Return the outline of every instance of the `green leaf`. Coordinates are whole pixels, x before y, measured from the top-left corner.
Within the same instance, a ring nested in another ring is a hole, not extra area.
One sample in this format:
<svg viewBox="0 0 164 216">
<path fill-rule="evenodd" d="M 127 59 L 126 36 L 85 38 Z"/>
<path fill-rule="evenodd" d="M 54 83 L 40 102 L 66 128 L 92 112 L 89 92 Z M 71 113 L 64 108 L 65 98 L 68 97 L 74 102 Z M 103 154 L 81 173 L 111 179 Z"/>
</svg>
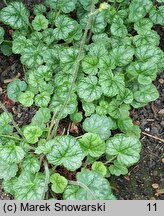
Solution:
<svg viewBox="0 0 164 216">
<path fill-rule="evenodd" d="M 79 97 L 83 99 L 87 102 L 91 102 L 100 98 L 102 93 L 101 88 L 98 84 L 98 80 L 96 76 L 89 76 L 87 77 L 82 79 L 79 84 L 77 89 Z"/>
<path fill-rule="evenodd" d="M 102 155 L 105 151 L 105 142 L 101 139 L 99 135 L 92 133 L 87 133 L 85 134 L 84 134 L 80 140 L 79 139 L 81 149 L 83 150 L 86 155 L 88 155 L 88 154 L 93 157 L 98 157 Z"/>
<path fill-rule="evenodd" d="M 40 107 L 47 107 L 50 101 L 50 96 L 47 92 L 43 92 L 39 94 L 35 97 L 35 104 Z"/>
<path fill-rule="evenodd" d="M 79 41 L 81 39 L 82 35 L 82 28 L 76 21 L 74 24 L 74 28 L 69 34 L 67 40 L 70 42 L 74 40 Z"/>
<path fill-rule="evenodd" d="M 113 48 L 117 48 L 118 50 L 121 46 L 121 50 L 120 50 L 122 53 L 127 46 L 129 50 L 130 47 L 133 48 L 132 45 L 132 41 L 133 37 L 125 36 L 127 37 L 122 38 L 115 36 L 111 36 L 110 39 L 110 43 L 112 47 Z M 112 51 L 110 55 L 111 57 L 112 55 Z M 120 55 L 121 57 L 121 54 Z"/>
<path fill-rule="evenodd" d="M 54 35 L 56 39 L 61 40 L 61 39 L 66 40 L 68 38 L 69 34 L 70 33 L 74 30 L 75 24 L 77 22 L 72 19 L 64 15 L 59 15 L 55 21 L 55 26 L 58 28 L 54 29 Z"/>
<path fill-rule="evenodd" d="M 115 99 L 114 99 L 110 102 L 108 110 L 108 114 L 115 119 L 121 118 L 120 117 L 120 116 L 122 113 L 126 116 L 129 116 L 129 111 L 130 107 L 128 105 L 124 104 L 120 104 L 120 101 Z"/>
<path fill-rule="evenodd" d="M 130 63 L 133 59 L 134 52 L 134 48 L 130 46 L 121 45 L 121 46 L 118 47 L 118 46 L 114 48 L 111 52 L 111 57 L 112 55 L 115 61 L 115 65 L 117 66 L 121 66 L 121 67 L 126 65 Z"/>
<path fill-rule="evenodd" d="M 119 163 L 124 165 L 126 166 L 130 166 L 134 164 L 138 161 L 140 157 L 141 145 L 140 141 L 134 137 L 127 136 L 123 134 L 118 134 L 108 140 L 106 144 L 107 146 L 106 153 L 111 156 L 116 156 Z"/>
<path fill-rule="evenodd" d="M 110 43 L 110 39 L 106 33 L 102 33 L 98 34 L 94 34 L 92 37 L 92 40 L 94 43 L 99 44 L 99 43 L 110 47 L 109 45 Z"/>
<path fill-rule="evenodd" d="M 33 93 L 29 91 L 25 91 L 27 92 L 22 93 L 24 92 L 20 92 L 18 96 L 18 100 L 22 105 L 26 107 L 30 107 L 33 103 L 33 101 L 34 93 Z"/>
<path fill-rule="evenodd" d="M 140 128 L 136 125 L 134 125 L 132 119 L 129 117 L 128 117 L 123 116 L 119 118 L 118 121 L 118 128 L 123 132 L 129 136 L 134 136 L 139 139 L 140 137 L 141 132 Z"/>
<path fill-rule="evenodd" d="M 61 108 L 65 102 L 67 95 L 68 92 L 64 91 L 64 93 L 61 86 L 58 87 L 59 93 L 60 94 L 54 94 L 53 98 L 52 99 L 52 103 L 51 101 L 50 107 L 51 111 L 57 114 L 58 116 L 58 114 L 61 109 Z M 72 93 L 72 95 L 71 95 L 68 103 L 65 107 L 62 113 L 62 118 L 64 118 L 69 114 L 73 114 L 77 109 L 77 98 L 76 94 Z"/>
<path fill-rule="evenodd" d="M 14 141 L 8 141 L 4 146 L 0 146 L 0 158 L 3 160 L 7 163 L 18 163 L 24 158 L 25 154 L 24 149 L 23 151 L 22 147 L 16 145 Z"/>
<path fill-rule="evenodd" d="M 113 125 L 113 123 L 111 119 L 109 117 L 105 116 L 101 116 L 96 114 L 92 114 L 91 117 L 85 119 L 85 121 L 83 123 L 83 128 L 85 131 L 98 134 L 101 138 L 101 139 L 106 140 L 111 135 L 111 131 L 110 131 Z"/>
<path fill-rule="evenodd" d="M 38 142 L 38 138 L 42 135 L 42 130 L 37 126 L 29 125 L 24 128 L 23 133 L 28 143 L 33 144 L 34 144 Z"/>
<path fill-rule="evenodd" d="M 25 28 L 14 30 L 12 33 L 12 39 L 14 40 L 19 37 L 22 36 L 27 37 L 27 34 L 29 34 L 29 30 L 28 29 L 24 27 Z"/>
<path fill-rule="evenodd" d="M 85 10 L 90 11 L 91 6 L 92 2 L 92 0 L 79 0 L 81 4 L 84 8 Z M 98 1 L 99 0 L 94 0 L 95 5 Z"/>
<path fill-rule="evenodd" d="M 129 21 L 131 22 L 135 22 L 145 17 L 148 12 L 149 12 L 153 5 L 152 1 L 150 0 L 145 0 L 144 2 L 141 0 L 132 0 L 129 7 Z"/>
<path fill-rule="evenodd" d="M 121 92 L 119 93 L 121 94 L 117 95 L 117 100 L 121 103 L 125 102 L 123 103 L 127 104 L 131 104 L 131 103 L 133 100 L 133 95 L 132 91 L 127 88 L 123 88 L 125 89 Z"/>
<path fill-rule="evenodd" d="M 7 93 L 9 98 L 17 102 L 18 102 L 18 97 L 20 93 L 26 90 L 27 86 L 27 84 L 25 82 L 18 79 L 16 80 L 15 80 L 9 83 L 7 87 Z"/>
<path fill-rule="evenodd" d="M 65 191 L 64 190 L 63 199 L 66 200 L 86 200 L 85 191 L 86 190 L 80 190 L 82 189 L 78 186 L 74 185 L 68 185 Z"/>
<path fill-rule="evenodd" d="M 122 38 L 126 36 L 128 33 L 126 26 L 125 26 L 123 21 L 119 16 L 115 16 L 112 23 L 111 27 L 111 31 L 112 35 L 119 36 L 117 37 L 122 37 Z"/>
<path fill-rule="evenodd" d="M 4 38 L 5 31 L 4 30 L 1 26 L 0 29 L 0 44 L 3 42 Z"/>
<path fill-rule="evenodd" d="M 60 57 L 60 65 L 64 72 L 69 73 L 71 73 L 72 74 L 76 65 L 76 62 L 78 54 L 78 49 L 77 49 L 73 47 L 69 47 L 71 48 L 67 48 L 62 51 L 61 50 Z"/>
<path fill-rule="evenodd" d="M 88 155 L 86 160 L 87 160 L 88 163 L 92 164 L 98 160 L 100 158 L 96 157 L 92 157 L 89 155 Z"/>
<path fill-rule="evenodd" d="M 107 200 L 115 197 L 112 195 L 111 188 L 107 179 L 103 178 L 104 177 L 100 174 L 96 172 L 85 169 L 84 168 L 81 172 L 76 174 L 77 181 L 84 185 L 83 187 L 78 186 L 74 185 L 68 185 L 65 191 L 64 192 L 64 199 L 67 200 Z"/>
<path fill-rule="evenodd" d="M 154 63 L 150 61 L 143 62 L 137 61 L 136 62 L 132 62 L 127 69 L 127 73 L 131 76 L 137 79 L 139 83 L 145 85 L 149 85 L 152 81 L 156 79 L 157 73 L 157 65 Z"/>
<path fill-rule="evenodd" d="M 2 112 L 4 113 L 0 114 L 0 126 L 3 127 L 10 123 L 11 122 L 11 118 L 9 116 L 6 112 Z M 11 117 L 12 117 L 12 116 L 10 113 Z"/>
<path fill-rule="evenodd" d="M 43 38 L 42 38 L 44 42 L 48 45 L 51 45 L 55 40 L 56 42 L 56 39 L 54 35 L 54 29 L 50 28 L 46 28 L 48 29 L 45 29 L 42 33 Z"/>
<path fill-rule="evenodd" d="M 0 50 L 4 56 L 8 56 L 8 57 L 12 55 L 12 47 L 11 43 L 3 42 L 0 47 Z"/>
<path fill-rule="evenodd" d="M 80 167 L 83 159 L 84 157 L 84 155 L 80 147 L 80 145 L 78 141 L 74 138 L 70 136 L 61 136 L 57 137 L 53 140 L 54 143 L 52 151 L 47 156 L 48 161 L 54 165 L 56 166 L 61 165 L 62 165 L 66 168 L 71 171 L 74 171 Z"/>
<path fill-rule="evenodd" d="M 29 155 L 23 160 L 23 161 L 21 165 L 22 165 L 22 171 L 24 172 L 28 172 L 35 173 L 39 171 L 40 169 L 40 162 L 35 156 Z"/>
<path fill-rule="evenodd" d="M 9 193 L 14 196 L 15 192 L 13 188 L 16 182 L 17 182 L 17 179 L 18 178 L 14 177 L 9 180 L 3 180 L 2 186 L 5 192 Z"/>
<path fill-rule="evenodd" d="M 90 48 L 89 51 L 88 55 L 95 56 L 99 58 L 100 59 L 105 58 L 103 57 L 109 55 L 108 51 L 105 46 L 100 43 L 101 44 L 96 44 L 92 43 L 89 48 Z"/>
<path fill-rule="evenodd" d="M 114 96 L 121 93 L 124 89 L 125 88 L 124 77 L 122 75 L 118 74 L 117 74 L 114 76 L 111 70 L 107 70 L 109 71 L 101 71 L 99 74 L 99 82 L 101 86 L 103 92 L 105 96 L 113 97 Z"/>
<path fill-rule="evenodd" d="M 0 179 L 3 179 L 8 180 L 15 176 L 18 170 L 18 167 L 16 163 L 5 163 L 7 162 L 1 159 L 0 162 Z"/>
<path fill-rule="evenodd" d="M 68 180 L 64 177 L 57 173 L 53 174 L 52 174 L 50 178 L 50 183 L 51 181 L 52 185 L 51 187 L 53 192 L 58 193 L 63 193 L 68 183 Z"/>
<path fill-rule="evenodd" d="M 96 34 L 104 32 L 105 28 L 107 24 L 105 20 L 104 14 L 103 13 L 99 13 L 97 14 L 93 17 L 92 28 L 93 33 Z M 88 16 L 87 17 L 88 19 Z"/>
<path fill-rule="evenodd" d="M 8 6 L 1 9 L 0 14 L 0 20 L 6 24 L 11 26 L 11 27 L 15 29 L 19 29 L 25 27 L 27 27 L 29 24 L 29 19 L 28 21 L 29 14 L 28 10 L 26 8 L 23 3 L 19 2 L 12 2 L 14 3 L 10 3 Z"/>
<path fill-rule="evenodd" d="M 160 42 L 160 37 L 156 31 L 151 30 L 149 31 L 142 33 L 144 34 L 134 36 L 133 38 L 133 42 L 136 47 L 143 45 L 147 45 L 148 44 L 156 46 L 159 46 Z"/>
<path fill-rule="evenodd" d="M 65 13 L 69 13 L 74 10 L 77 2 L 77 0 L 71 0 L 73 1 L 65 0 L 46 0 L 46 4 L 48 5 L 53 9 L 58 10 L 62 10 L 64 14 Z"/>
<path fill-rule="evenodd" d="M 50 114 L 50 110 L 47 108 L 39 108 L 39 109 L 36 113 L 34 117 L 32 119 L 32 124 L 41 125 L 48 122 L 49 121 L 51 116 Z"/>
<path fill-rule="evenodd" d="M 153 23 L 156 24 L 164 25 L 164 6 L 160 6 L 159 8 L 158 6 L 158 9 L 154 7 L 152 8 L 149 14 L 149 16 Z"/>
<path fill-rule="evenodd" d="M 158 47 L 152 46 L 154 45 L 147 44 L 145 45 L 143 45 L 136 48 L 135 55 L 139 60 L 144 62 L 148 61 L 152 63 L 157 63 L 162 60 L 164 59 L 164 54 L 162 50 Z"/>
<path fill-rule="evenodd" d="M 19 177 L 17 181 L 14 185 L 15 197 L 16 200 L 41 200 L 43 199 L 43 195 L 45 186 L 45 178 L 44 174 L 40 173 L 38 173 L 35 175 L 31 173 L 27 172 L 23 172 Z"/>
<path fill-rule="evenodd" d="M 99 68 L 103 70 L 106 70 L 115 69 L 116 65 L 115 67 L 115 61 L 113 57 L 114 56 L 112 56 L 108 54 L 108 55 L 103 56 L 100 60 L 99 63 Z"/>
<path fill-rule="evenodd" d="M 138 34 L 142 34 L 148 31 L 150 31 L 153 26 L 153 22 L 149 19 L 148 18 L 144 18 L 142 19 L 141 19 L 134 23 L 134 28 L 137 32 Z"/>
<path fill-rule="evenodd" d="M 43 81 L 41 80 L 50 81 L 52 77 L 52 70 L 49 66 L 45 65 L 42 65 L 38 67 L 36 71 L 36 74 L 35 75 L 37 79 Z"/>
<path fill-rule="evenodd" d="M 94 113 L 95 109 L 95 105 L 94 104 L 90 102 L 82 101 L 82 106 L 85 112 L 85 116 L 89 116 Z"/>
<path fill-rule="evenodd" d="M 109 102 L 105 100 L 100 100 L 99 104 L 100 105 L 96 107 L 96 113 L 100 115 L 104 115 L 108 114 L 109 104 Z"/>
<path fill-rule="evenodd" d="M 30 39 L 32 43 L 31 47 L 32 45 L 36 46 L 39 46 L 41 39 L 42 41 L 43 35 L 42 36 L 43 31 L 42 33 L 37 31 L 33 31 L 30 36 L 31 36 Z"/>
<path fill-rule="evenodd" d="M 46 48 L 42 46 L 36 46 L 38 47 L 33 46 L 29 46 L 29 47 L 24 49 L 21 54 L 22 54 L 21 59 L 22 64 L 23 64 L 30 68 L 36 67 L 43 64 L 44 61 L 43 58 L 42 54 L 45 52 Z"/>
<path fill-rule="evenodd" d="M 27 37 L 20 35 L 18 37 L 14 38 L 13 42 L 12 43 L 12 52 L 15 54 L 21 54 L 25 48 L 26 48 L 32 45 L 32 41 L 28 39 L 25 38 Z"/>
<path fill-rule="evenodd" d="M 36 4 L 38 5 L 34 5 L 34 9 L 32 10 L 34 10 L 34 14 L 37 15 L 38 15 L 42 14 L 46 12 L 46 7 L 42 4 Z"/>
<path fill-rule="evenodd" d="M 98 57 L 94 56 L 88 56 L 90 55 L 86 56 L 82 61 L 82 64 L 83 70 L 86 74 L 95 75 L 98 73 L 98 65 L 99 61 Z"/>
<path fill-rule="evenodd" d="M 48 27 L 49 22 L 48 21 L 44 15 L 40 14 L 41 15 L 37 15 L 32 22 L 32 27 L 33 25 L 34 30 L 39 31 L 47 29 Z"/>
<path fill-rule="evenodd" d="M 76 112 L 70 115 L 71 122 L 72 120 L 75 124 L 81 122 L 83 118 L 83 116 L 81 112 Z"/>
<path fill-rule="evenodd" d="M 148 84 L 150 85 L 140 85 L 140 86 L 139 90 L 134 92 L 134 99 L 139 102 L 142 103 L 146 103 L 146 104 L 152 101 L 154 101 L 159 97 L 159 93 L 155 86 L 152 84 Z"/>
<path fill-rule="evenodd" d="M 0 133 L 3 134 L 7 134 L 12 132 L 13 130 L 12 126 L 9 125 L 10 121 L 11 123 L 11 118 L 9 117 L 7 113 L 3 112 L 0 116 Z M 12 115 L 11 116 L 12 118 Z"/>
<path fill-rule="evenodd" d="M 35 149 L 35 153 L 38 154 L 42 154 L 46 155 L 50 153 L 51 153 L 54 141 L 53 143 L 53 140 L 49 140 L 49 141 L 43 144 L 39 144 L 37 148 Z"/>
<path fill-rule="evenodd" d="M 111 165 L 109 168 L 110 173 L 113 175 L 119 176 L 121 175 L 125 175 L 128 173 L 128 169 L 127 169 L 125 165 L 124 167 L 124 165 L 120 163 L 116 160 L 114 163 L 114 165 Z"/>
<path fill-rule="evenodd" d="M 97 161 L 93 163 L 92 166 L 92 170 L 98 173 L 102 174 L 102 176 L 105 176 L 107 172 L 107 168 L 106 167 L 102 162 L 97 162 Z"/>
<path fill-rule="evenodd" d="M 43 93 L 41 92 L 46 92 L 48 96 L 49 95 L 52 95 L 54 91 L 54 86 L 52 80 L 51 81 L 47 83 L 48 82 L 43 81 L 39 83 L 39 92 L 40 92 Z"/>
</svg>

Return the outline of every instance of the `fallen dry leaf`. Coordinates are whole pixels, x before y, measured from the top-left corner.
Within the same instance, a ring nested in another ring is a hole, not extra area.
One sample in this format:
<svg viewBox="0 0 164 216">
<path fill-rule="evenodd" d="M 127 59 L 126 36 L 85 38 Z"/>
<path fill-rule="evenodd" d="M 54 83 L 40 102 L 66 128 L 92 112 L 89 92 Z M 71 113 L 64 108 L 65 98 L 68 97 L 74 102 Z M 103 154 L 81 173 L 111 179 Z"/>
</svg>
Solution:
<svg viewBox="0 0 164 216">
<path fill-rule="evenodd" d="M 70 128 L 70 132 L 73 133 L 77 133 L 78 135 L 79 131 L 78 128 L 76 124 L 72 123 Z"/>
<path fill-rule="evenodd" d="M 161 196 L 159 195 L 164 194 L 164 189 L 161 189 L 157 190 L 155 194 L 157 196 Z"/>
<path fill-rule="evenodd" d="M 153 189 L 158 189 L 159 187 L 160 186 L 156 183 L 155 183 L 153 184 L 152 185 Z"/>
<path fill-rule="evenodd" d="M 9 99 L 7 94 L 5 94 L 3 101 L 4 101 L 4 105 L 8 106 L 12 106 L 11 107 L 15 105 L 15 101 L 11 100 L 12 99 Z"/>
<path fill-rule="evenodd" d="M 129 176 L 124 176 L 124 177 L 127 181 L 131 181 L 130 180 Z"/>
</svg>

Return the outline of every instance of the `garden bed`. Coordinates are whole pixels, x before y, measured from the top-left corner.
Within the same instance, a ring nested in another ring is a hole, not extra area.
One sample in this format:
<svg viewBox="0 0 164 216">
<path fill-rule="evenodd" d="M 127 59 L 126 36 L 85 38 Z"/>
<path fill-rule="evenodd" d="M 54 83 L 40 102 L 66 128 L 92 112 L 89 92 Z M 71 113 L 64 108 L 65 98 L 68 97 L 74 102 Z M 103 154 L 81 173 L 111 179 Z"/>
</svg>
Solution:
<svg viewBox="0 0 164 216">
<path fill-rule="evenodd" d="M 164 139 L 164 73 L 161 73 L 157 78 L 154 83 L 159 91 L 160 95 L 159 99 L 151 103 L 143 108 L 131 110 L 131 116 L 135 124 L 140 126 L 142 132 L 142 136 L 141 140 L 142 144 L 142 150 L 140 162 L 135 165 L 129 169 L 129 173 L 125 176 L 117 177 L 110 177 L 110 182 L 114 193 L 118 199 L 129 200 L 133 200 L 137 199 L 141 200 L 146 199 L 164 199 L 164 195 L 163 191 L 164 187 L 164 178 L 162 171 L 164 160 L 164 143 L 158 139 Z M 35 114 L 37 110 L 37 107 L 33 105 L 33 106 L 29 108 L 25 108 L 21 105 L 19 103 L 15 103 L 7 97 L 6 89 L 8 84 L 12 80 L 16 78 L 24 79 L 24 69 L 19 60 L 19 55 L 13 55 L 9 57 L 6 57 L 0 54 L 0 99 L 10 112 L 14 115 L 14 119 L 21 128 L 22 126 L 30 123 L 32 118 Z M 72 124 L 67 118 L 60 122 L 58 130 L 59 135 L 63 130 L 68 131 L 75 136 L 79 136 L 83 133 L 81 124 L 76 125 Z M 161 38 L 161 42 L 160 46 L 164 51 L 164 31 L 163 27 L 159 26 L 154 26 L 155 30 L 160 34 Z M 0 199 L 12 199 L 12 196 L 8 195 L 2 190 L 0 185 Z M 30 9 L 34 3 L 39 3 L 43 1 L 32 1 L 28 0 L 24 1 Z M 5 37 L 10 38 L 10 29 L 6 28 L 8 33 Z M 4 7 L 2 3 L 0 3 L 0 7 Z M 65 173 L 65 175 L 71 175 L 71 174 Z M 73 178 L 74 178 L 73 173 L 72 174 Z"/>
</svg>

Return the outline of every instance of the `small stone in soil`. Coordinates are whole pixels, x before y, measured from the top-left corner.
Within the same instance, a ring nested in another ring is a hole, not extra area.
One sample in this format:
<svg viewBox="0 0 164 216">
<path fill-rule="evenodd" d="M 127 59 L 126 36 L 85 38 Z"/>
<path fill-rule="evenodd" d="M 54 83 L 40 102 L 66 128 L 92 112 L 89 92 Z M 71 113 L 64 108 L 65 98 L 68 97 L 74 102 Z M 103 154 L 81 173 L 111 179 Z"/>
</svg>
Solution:
<svg viewBox="0 0 164 216">
<path fill-rule="evenodd" d="M 161 109 L 158 113 L 158 114 L 163 115 L 164 115 L 164 109 Z"/>
<path fill-rule="evenodd" d="M 152 127 L 151 132 L 156 135 L 159 134 L 159 131 L 157 127 Z"/>
<path fill-rule="evenodd" d="M 161 121 L 160 125 L 164 128 L 164 121 Z"/>
</svg>

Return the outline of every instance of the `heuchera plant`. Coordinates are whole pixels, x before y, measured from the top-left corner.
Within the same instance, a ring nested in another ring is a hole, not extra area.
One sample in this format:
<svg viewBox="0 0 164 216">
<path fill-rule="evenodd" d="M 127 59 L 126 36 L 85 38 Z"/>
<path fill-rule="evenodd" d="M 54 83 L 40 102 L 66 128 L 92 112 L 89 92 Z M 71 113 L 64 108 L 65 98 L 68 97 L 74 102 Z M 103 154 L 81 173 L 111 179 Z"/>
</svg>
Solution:
<svg viewBox="0 0 164 216">
<path fill-rule="evenodd" d="M 134 125 L 129 113 L 131 107 L 137 108 L 142 107 L 159 97 L 159 93 L 152 82 L 164 68 L 164 54 L 159 47 L 160 37 L 152 28 L 154 23 L 164 25 L 164 7 L 159 4 L 154 5 L 152 0 L 112 0 L 108 1 L 88 0 L 46 0 L 44 4 L 34 5 L 33 15 L 29 18 L 30 14 L 25 5 L 19 1 L 10 3 L 0 11 L 0 21 L 9 26 L 13 29 L 12 38 L 12 53 L 20 55 L 20 60 L 26 71 L 24 80 L 18 79 L 7 85 L 8 97 L 28 108 L 34 104 L 39 108 L 29 124 L 19 128 L 13 118 L 12 114 L 8 112 L 1 102 L 1 107 L 4 111 L 0 116 L 0 176 L 3 180 L 3 187 L 5 191 L 13 195 L 14 199 L 21 200 L 45 199 L 50 191 L 56 197 L 67 200 L 81 200 L 96 199 L 101 200 L 116 199 L 111 190 L 110 181 L 110 175 L 124 175 L 128 173 L 128 168 L 139 161 L 141 148 L 139 127 Z M 81 137 L 76 137 L 66 134 L 61 135 L 57 133 L 60 120 L 67 117 L 76 124 L 81 122 L 84 133 Z M 0 44 L 4 43 L 4 29 L 0 26 Z M 69 179 L 67 172 L 73 173 L 73 177 Z"/>
</svg>

